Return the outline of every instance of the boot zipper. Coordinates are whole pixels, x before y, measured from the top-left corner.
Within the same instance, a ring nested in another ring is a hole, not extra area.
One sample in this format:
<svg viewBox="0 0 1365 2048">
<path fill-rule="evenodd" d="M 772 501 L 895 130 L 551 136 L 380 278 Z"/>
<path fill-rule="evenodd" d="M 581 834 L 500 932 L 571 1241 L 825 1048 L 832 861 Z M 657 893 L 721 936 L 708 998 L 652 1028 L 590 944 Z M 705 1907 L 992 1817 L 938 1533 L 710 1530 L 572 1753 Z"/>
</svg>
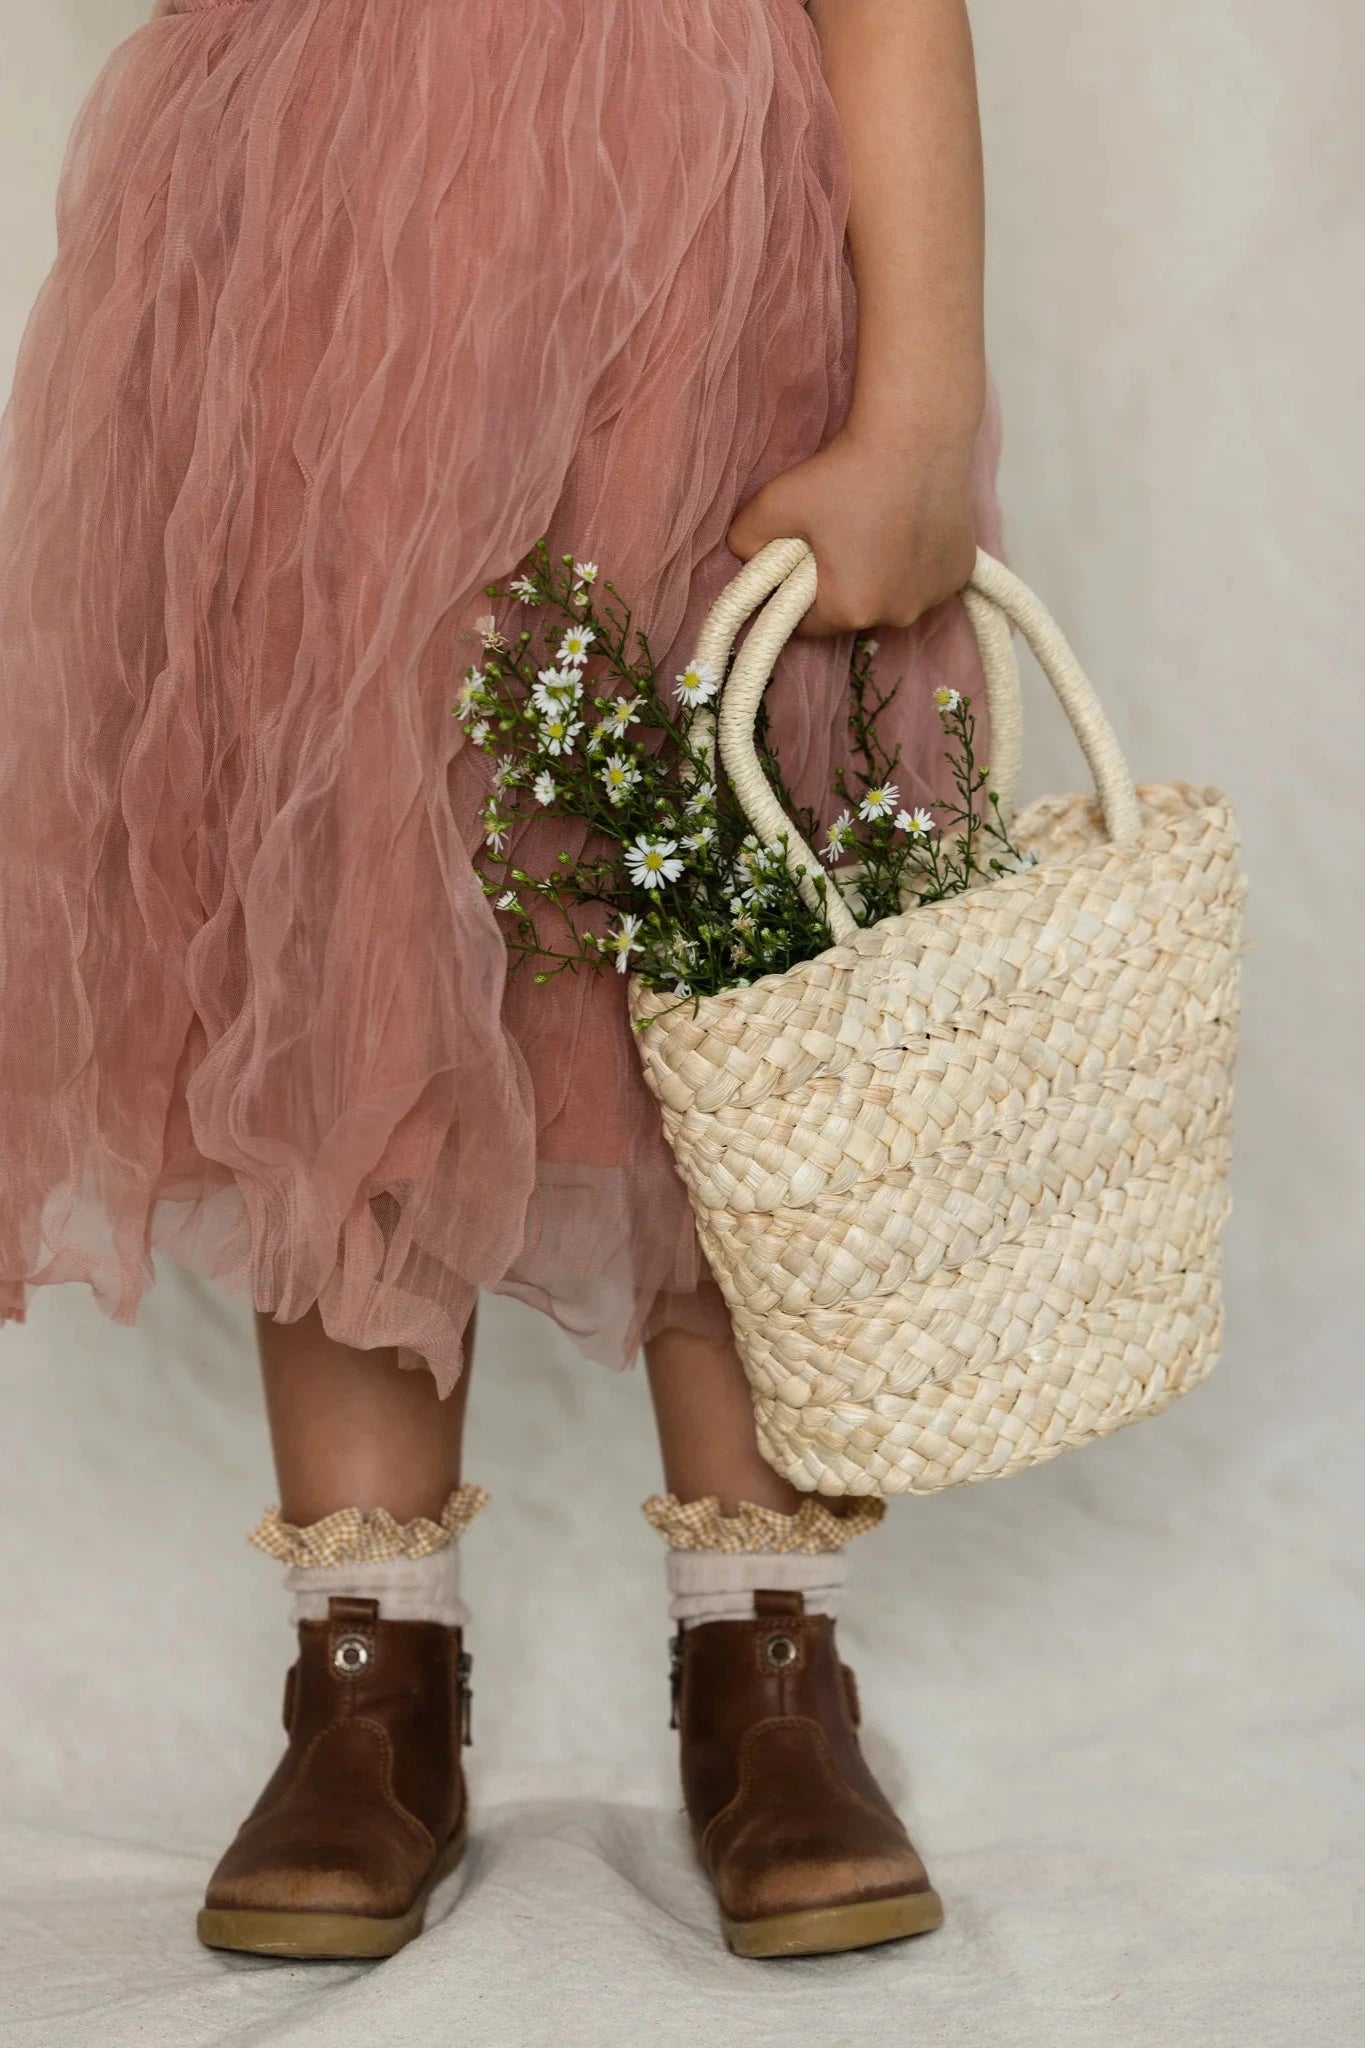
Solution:
<svg viewBox="0 0 1365 2048">
<path fill-rule="evenodd" d="M 670 1639 L 670 1697 L 671 1707 L 669 1727 L 676 1730 L 680 1727 L 680 1705 L 683 1669 L 683 1635 L 681 1629 Z"/>
<path fill-rule="evenodd" d="M 472 1746 L 472 1688 L 471 1679 L 473 1658 L 469 1652 L 460 1651 L 457 1662 L 457 1678 L 459 1701 L 460 1742 L 462 1746 Z"/>
</svg>

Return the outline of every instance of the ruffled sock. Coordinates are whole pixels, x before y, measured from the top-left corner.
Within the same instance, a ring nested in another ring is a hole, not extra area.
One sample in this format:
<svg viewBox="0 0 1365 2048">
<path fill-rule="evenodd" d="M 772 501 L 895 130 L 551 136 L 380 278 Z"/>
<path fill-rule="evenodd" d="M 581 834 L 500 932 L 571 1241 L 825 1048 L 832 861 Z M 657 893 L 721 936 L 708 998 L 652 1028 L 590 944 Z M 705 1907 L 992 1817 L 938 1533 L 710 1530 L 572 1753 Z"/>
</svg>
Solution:
<svg viewBox="0 0 1365 2048">
<path fill-rule="evenodd" d="M 644 1516 L 669 1545 L 666 1567 L 670 1617 L 681 1629 L 708 1621 L 753 1618 L 756 1590 L 801 1592 L 806 1612 L 836 1615 L 846 1575 L 845 1547 L 852 1538 L 879 1525 L 885 1512 L 882 1500 L 859 1498 L 838 1514 L 816 1497 L 806 1498 L 793 1515 L 743 1502 L 734 1516 L 723 1516 L 717 1496 L 684 1504 L 672 1496 L 653 1496 L 642 1505 Z"/>
<path fill-rule="evenodd" d="M 380 1620 L 432 1622 L 448 1627 L 467 1627 L 469 1616 L 460 1588 L 460 1538 L 490 1497 L 482 1488 L 466 1484 L 451 1492 L 438 1522 L 422 1517 L 401 1525 L 385 1509 L 343 1509 L 303 1528 L 284 1522 L 276 1508 L 268 1510 L 249 1538 L 255 1546 L 287 1566 L 285 1588 L 293 1597 L 293 1622 L 327 1620 L 329 1598 L 338 1597 L 377 1600 Z"/>
</svg>

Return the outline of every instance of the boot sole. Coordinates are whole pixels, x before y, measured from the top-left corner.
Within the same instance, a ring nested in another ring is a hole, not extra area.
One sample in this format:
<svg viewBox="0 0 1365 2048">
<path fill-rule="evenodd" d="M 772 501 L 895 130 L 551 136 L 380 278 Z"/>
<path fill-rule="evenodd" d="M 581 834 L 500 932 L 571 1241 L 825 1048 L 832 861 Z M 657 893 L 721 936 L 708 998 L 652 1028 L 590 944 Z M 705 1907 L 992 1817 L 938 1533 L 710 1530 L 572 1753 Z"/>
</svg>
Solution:
<svg viewBox="0 0 1365 2048">
<path fill-rule="evenodd" d="M 741 1957 L 763 1959 L 836 1953 L 871 1946 L 932 1931 L 943 1924 L 944 1910 L 936 1891 L 926 1890 L 894 1897 L 790 1912 L 749 1921 L 734 1921 L 722 1916 L 723 1931 L 730 1948 Z"/>
<path fill-rule="evenodd" d="M 427 1905 L 434 1887 L 457 1866 L 466 1846 L 466 1830 L 463 1822 L 435 1862 L 412 1907 L 404 1915 L 388 1918 L 297 1910 L 218 1909 L 205 1907 L 198 1912 L 197 1939 L 208 1948 L 295 1960 L 360 1960 L 388 1958 L 422 1933 Z"/>
</svg>

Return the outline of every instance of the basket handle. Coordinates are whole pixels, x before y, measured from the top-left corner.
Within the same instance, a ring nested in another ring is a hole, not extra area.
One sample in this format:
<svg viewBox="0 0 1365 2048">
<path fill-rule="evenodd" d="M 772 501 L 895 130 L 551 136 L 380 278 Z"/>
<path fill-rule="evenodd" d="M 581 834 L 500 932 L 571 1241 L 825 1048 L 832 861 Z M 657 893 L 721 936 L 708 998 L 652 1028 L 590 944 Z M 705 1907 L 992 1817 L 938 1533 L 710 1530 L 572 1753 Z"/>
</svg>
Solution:
<svg viewBox="0 0 1365 2048">
<path fill-rule="evenodd" d="M 817 594 L 815 557 L 805 541 L 782 539 L 769 543 L 720 594 L 703 628 L 697 655 L 721 672 L 742 620 L 765 597 L 722 691 L 716 728 L 721 759 L 740 806 L 760 841 L 771 848 L 786 842 L 786 860 L 808 903 L 825 915 L 836 944 L 848 939 L 859 927 L 836 884 L 782 809 L 759 761 L 753 736 L 758 708 L 778 658 Z M 1035 655 L 1065 711 L 1090 767 L 1110 840 L 1130 845 L 1140 830 L 1140 814 L 1132 779 L 1113 729 L 1077 659 L 1040 599 L 1004 565 L 980 551 L 963 598 L 981 655 L 992 728 L 993 783 L 1006 819 L 1012 810 L 1020 758 L 1023 707 L 1010 629 L 1017 628 Z M 692 728 L 701 747 L 709 748 L 713 729 L 709 712 L 699 711 Z"/>
</svg>

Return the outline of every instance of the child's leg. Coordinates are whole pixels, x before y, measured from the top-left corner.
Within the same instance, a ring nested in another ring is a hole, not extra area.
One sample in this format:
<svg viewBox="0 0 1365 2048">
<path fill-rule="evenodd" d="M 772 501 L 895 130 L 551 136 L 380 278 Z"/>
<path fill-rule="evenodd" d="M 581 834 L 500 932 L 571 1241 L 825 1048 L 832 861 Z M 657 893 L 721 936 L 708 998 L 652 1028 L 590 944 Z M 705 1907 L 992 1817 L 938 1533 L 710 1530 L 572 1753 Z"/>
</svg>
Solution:
<svg viewBox="0 0 1365 2048">
<path fill-rule="evenodd" d="M 733 1344 L 716 1342 L 679 1328 L 661 1332 L 647 1347 L 647 1363 L 666 1486 L 682 1502 L 718 1495 L 724 1513 L 733 1515 L 741 1500 L 793 1514 L 802 1497 L 763 1460 L 758 1448 L 750 1392 L 741 1362 Z"/>
<path fill-rule="evenodd" d="M 301 1526 L 346 1508 L 384 1508 L 401 1524 L 421 1515 L 435 1520 L 460 1478 L 464 1426 L 472 1356 L 473 1323 L 466 1336 L 466 1368 L 453 1392 L 443 1401 L 426 1369 L 400 1370 L 393 1350 L 357 1351 L 327 1336 L 316 1308 L 298 1322 L 284 1325 L 263 1316 L 257 1318 L 263 1380 L 283 1520 Z"/>
<path fill-rule="evenodd" d="M 669 1498 L 647 1502 L 647 1517 L 667 1542 L 673 1653 L 674 1720 L 680 1731 L 684 1798 L 699 1853 L 716 1890 L 727 1939 L 742 1955 L 771 1956 L 853 1948 L 927 1930 L 939 1924 L 943 1912 L 920 1859 L 860 1753 L 856 1689 L 835 1648 L 835 1616 L 844 1580 L 844 1544 L 882 1518 L 879 1500 L 828 1501 L 800 1494 L 761 1459 L 745 1370 L 734 1347 L 671 1329 L 648 1345 L 649 1372 Z"/>
<path fill-rule="evenodd" d="M 466 1827 L 461 1745 L 468 1738 L 471 1662 L 464 1645 L 458 1537 L 484 1499 L 478 1488 L 459 1485 L 468 1365 L 455 1392 L 443 1402 L 426 1370 L 401 1370 L 392 1351 L 360 1352 L 330 1340 L 315 1313 L 290 1326 L 259 1319 L 259 1343 L 281 1502 L 252 1539 L 287 1565 L 300 1651 L 286 1689 L 287 1754 L 212 1877 L 198 1932 L 210 1946 L 283 1956 L 365 1957 L 391 1954 L 420 1931 L 429 1891 L 461 1854 Z"/>
</svg>

